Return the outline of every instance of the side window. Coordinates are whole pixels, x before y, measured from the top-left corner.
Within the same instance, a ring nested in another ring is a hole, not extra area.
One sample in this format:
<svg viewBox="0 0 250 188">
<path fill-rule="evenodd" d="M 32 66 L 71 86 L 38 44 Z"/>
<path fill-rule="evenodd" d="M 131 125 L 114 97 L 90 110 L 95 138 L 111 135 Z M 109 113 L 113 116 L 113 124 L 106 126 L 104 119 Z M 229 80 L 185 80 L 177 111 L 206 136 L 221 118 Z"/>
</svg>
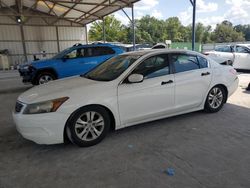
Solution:
<svg viewBox="0 0 250 188">
<path fill-rule="evenodd" d="M 145 79 L 157 77 L 169 74 L 169 70 L 168 56 L 166 55 L 158 55 L 149 58 L 144 61 L 135 68 L 132 73 L 135 74 L 141 74 L 143 75 Z"/>
<path fill-rule="evenodd" d="M 215 51 L 224 52 L 232 52 L 232 50 L 231 46 L 216 46 L 215 49 Z"/>
<path fill-rule="evenodd" d="M 87 56 L 90 57 L 98 56 L 107 55 L 114 54 L 115 52 L 112 48 L 108 47 L 91 47 L 87 48 Z"/>
<path fill-rule="evenodd" d="M 71 59 L 75 58 L 84 57 L 85 56 L 85 52 L 84 48 L 78 48 L 80 49 L 75 49 L 70 52 L 64 56 L 66 57 L 64 58 Z"/>
<path fill-rule="evenodd" d="M 240 46 L 236 46 L 236 52 L 239 53 L 249 53 L 249 51 L 244 47 Z"/>
<path fill-rule="evenodd" d="M 216 46 L 215 49 L 215 51 L 221 52 L 223 49 L 222 47 L 218 46 Z"/>
<path fill-rule="evenodd" d="M 75 50 L 77 49 L 73 50 L 64 56 L 65 58 L 70 59 L 76 58 L 77 57 L 76 53 L 77 55 L 77 50 Z"/>
<path fill-rule="evenodd" d="M 106 55 L 115 54 L 115 52 L 112 48 L 108 47 L 101 47 L 102 49 L 102 55 Z"/>
<path fill-rule="evenodd" d="M 185 54 L 172 54 L 171 57 L 171 62 L 173 63 L 175 70 L 176 73 L 178 73 L 192 70 L 199 69 L 199 64 L 197 59 L 196 56 L 189 55 Z"/>
<path fill-rule="evenodd" d="M 206 59 L 202 57 L 198 56 L 197 57 L 199 62 L 200 68 L 207 68 L 208 67 L 208 63 Z"/>
</svg>

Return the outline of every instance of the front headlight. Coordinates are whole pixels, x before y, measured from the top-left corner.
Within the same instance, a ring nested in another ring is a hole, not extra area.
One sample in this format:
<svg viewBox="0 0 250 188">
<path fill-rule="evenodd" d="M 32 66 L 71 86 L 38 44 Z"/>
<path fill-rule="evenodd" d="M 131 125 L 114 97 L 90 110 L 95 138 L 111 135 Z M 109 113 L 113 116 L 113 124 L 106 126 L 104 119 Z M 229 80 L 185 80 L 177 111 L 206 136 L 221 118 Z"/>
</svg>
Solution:
<svg viewBox="0 0 250 188">
<path fill-rule="evenodd" d="M 24 70 L 28 70 L 29 69 L 29 65 L 26 65 L 21 68 Z"/>
<path fill-rule="evenodd" d="M 60 98 L 47 101 L 32 104 L 28 104 L 25 109 L 23 113 L 24 114 L 35 114 L 44 113 L 55 112 L 65 101 L 69 99 L 69 97 L 64 97 Z"/>
</svg>

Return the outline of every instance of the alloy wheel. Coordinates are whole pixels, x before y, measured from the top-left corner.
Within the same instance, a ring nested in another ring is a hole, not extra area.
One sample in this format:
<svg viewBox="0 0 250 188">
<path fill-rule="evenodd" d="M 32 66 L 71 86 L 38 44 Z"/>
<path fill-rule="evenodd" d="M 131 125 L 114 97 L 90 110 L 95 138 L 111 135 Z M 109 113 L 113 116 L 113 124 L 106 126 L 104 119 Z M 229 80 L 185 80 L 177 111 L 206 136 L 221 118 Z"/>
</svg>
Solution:
<svg viewBox="0 0 250 188">
<path fill-rule="evenodd" d="M 39 79 L 39 84 L 43 84 L 53 80 L 53 78 L 49 75 L 42 75 Z"/>
<path fill-rule="evenodd" d="M 93 111 L 90 111 L 83 113 L 77 120 L 74 127 L 75 128 L 75 132 L 78 138 L 84 141 L 91 141 L 97 139 L 102 133 L 104 129 L 104 119 L 102 115 L 97 112 Z"/>
<path fill-rule="evenodd" d="M 222 90 L 218 87 L 214 87 L 210 92 L 208 96 L 208 102 L 211 108 L 215 109 L 219 108 L 223 101 L 223 95 Z"/>
</svg>

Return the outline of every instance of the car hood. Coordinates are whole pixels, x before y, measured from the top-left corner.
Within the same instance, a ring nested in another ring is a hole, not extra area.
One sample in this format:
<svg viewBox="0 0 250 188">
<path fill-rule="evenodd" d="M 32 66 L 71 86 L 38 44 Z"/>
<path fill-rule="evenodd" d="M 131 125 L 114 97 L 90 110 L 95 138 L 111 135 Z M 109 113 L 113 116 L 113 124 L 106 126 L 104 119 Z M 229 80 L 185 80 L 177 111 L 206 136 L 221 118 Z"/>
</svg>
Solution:
<svg viewBox="0 0 250 188">
<path fill-rule="evenodd" d="M 100 84 L 105 84 L 105 82 L 91 80 L 78 76 L 77 77 L 73 77 L 54 81 L 42 85 L 36 86 L 28 90 L 22 94 L 18 97 L 18 101 L 28 104 L 54 99 L 68 96 L 69 98 L 72 93 L 79 92 L 75 90 L 80 90 L 84 88 L 84 90 L 88 90 L 92 87 L 95 87 Z"/>
<path fill-rule="evenodd" d="M 19 65 L 19 69 L 22 69 L 28 66 L 33 65 L 35 67 L 37 66 L 35 65 L 40 65 L 41 64 L 42 65 L 46 63 L 48 63 L 52 61 L 52 59 L 42 59 L 44 60 L 31 61 L 24 64 Z"/>
</svg>

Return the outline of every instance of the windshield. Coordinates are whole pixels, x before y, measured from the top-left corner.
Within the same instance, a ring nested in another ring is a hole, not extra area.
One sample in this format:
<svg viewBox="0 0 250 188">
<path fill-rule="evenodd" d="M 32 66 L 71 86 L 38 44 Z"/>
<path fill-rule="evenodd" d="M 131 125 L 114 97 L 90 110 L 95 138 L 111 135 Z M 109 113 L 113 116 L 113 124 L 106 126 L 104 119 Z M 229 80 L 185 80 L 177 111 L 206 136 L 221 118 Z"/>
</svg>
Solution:
<svg viewBox="0 0 250 188">
<path fill-rule="evenodd" d="M 108 60 L 101 64 L 91 71 L 87 73 L 84 75 L 82 76 L 84 77 L 95 80 L 102 81 L 111 81 L 115 79 L 121 75 L 127 68 L 137 60 L 140 56 L 132 55 L 119 55 L 117 56 L 112 58 Z"/>
<path fill-rule="evenodd" d="M 66 52 L 70 50 L 70 48 L 68 48 L 60 52 L 53 57 L 51 58 L 54 59 L 59 59 L 63 57 Z"/>
</svg>

